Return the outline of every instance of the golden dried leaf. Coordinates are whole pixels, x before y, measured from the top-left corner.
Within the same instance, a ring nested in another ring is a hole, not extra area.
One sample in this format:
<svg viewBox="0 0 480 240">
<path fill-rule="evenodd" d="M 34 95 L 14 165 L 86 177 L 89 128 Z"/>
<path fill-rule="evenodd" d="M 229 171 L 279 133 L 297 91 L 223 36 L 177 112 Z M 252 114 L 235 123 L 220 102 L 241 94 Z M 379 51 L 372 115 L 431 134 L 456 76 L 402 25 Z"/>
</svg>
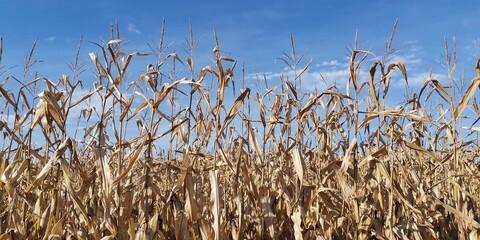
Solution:
<svg viewBox="0 0 480 240">
<path fill-rule="evenodd" d="M 291 82 L 287 81 L 286 80 L 287 89 L 289 89 L 292 93 L 295 98 L 295 100 L 298 100 L 298 95 L 296 91 L 294 86 L 293 86 Z"/>
<path fill-rule="evenodd" d="M 294 225 L 294 234 L 295 240 L 302 240 L 303 238 L 302 233 L 302 229 L 301 227 L 302 221 L 300 209 L 299 211 L 298 209 L 292 214 L 291 219 L 293 221 Z"/>
<path fill-rule="evenodd" d="M 63 235 L 64 226 L 63 225 L 63 218 L 60 218 L 55 224 L 52 229 L 50 233 L 50 237 L 53 238 L 58 237 L 56 238 L 61 238 Z"/>
<path fill-rule="evenodd" d="M 14 106 L 14 109 L 17 109 L 17 106 L 13 101 L 8 93 L 3 87 L 4 86 L 0 86 L 0 91 L 1 97 L 2 95 L 13 108 Z"/>
<path fill-rule="evenodd" d="M 211 195 L 210 201 L 211 201 L 212 208 L 211 210 L 214 220 L 212 224 L 213 229 L 215 236 L 214 240 L 218 240 L 221 239 L 220 223 L 221 219 L 220 210 L 220 192 L 218 180 L 218 170 L 212 170 L 210 173 Z"/>
<path fill-rule="evenodd" d="M 292 150 L 292 158 L 295 170 L 296 173 L 300 182 L 300 187 L 304 186 L 303 185 L 305 168 L 305 164 L 300 152 L 299 148 L 297 147 Z"/>
<path fill-rule="evenodd" d="M 143 151 L 143 148 L 145 144 L 145 141 L 143 141 L 139 144 L 128 153 L 126 157 L 128 158 L 128 164 L 126 169 L 124 169 L 120 175 L 116 177 L 112 184 L 114 186 L 120 183 L 122 179 L 124 179 L 131 171 L 134 165 L 138 160 L 140 155 Z"/>
<path fill-rule="evenodd" d="M 265 226 L 270 238 L 274 239 L 276 234 L 275 230 L 275 224 L 274 226 L 275 220 L 275 215 L 272 210 L 270 204 L 268 195 L 265 195 L 261 197 L 261 204 L 263 216 L 263 218 L 265 222 Z"/>
<path fill-rule="evenodd" d="M 197 202 L 195 200 L 195 192 L 193 178 L 191 172 L 187 172 L 187 174 L 185 180 L 185 187 L 186 191 L 185 198 L 185 211 L 187 212 L 189 220 L 193 222 L 197 221 L 198 219 L 201 215 Z"/>
<path fill-rule="evenodd" d="M 311 97 L 310 97 L 309 101 L 306 104 L 300 111 L 298 117 L 299 120 L 302 121 L 305 115 L 312 107 L 322 95 L 316 95 Z"/>
<path fill-rule="evenodd" d="M 477 77 L 472 80 L 466 92 L 454 112 L 453 119 L 454 120 L 455 120 L 460 116 L 467 106 L 469 102 L 473 97 L 476 91 L 480 84 L 480 77 Z"/>
<path fill-rule="evenodd" d="M 230 110 L 229 110 L 221 128 L 219 132 L 222 133 L 228 126 L 232 121 L 237 114 L 238 112 L 238 110 L 250 93 L 250 89 L 248 88 L 246 89 L 245 89 L 235 101 L 233 105 Z"/>
<path fill-rule="evenodd" d="M 370 74 L 369 83 L 368 81 L 370 91 L 370 95 L 373 99 L 377 110 L 381 110 L 377 94 L 375 88 L 374 82 L 374 78 L 376 70 L 376 68 L 378 64 L 378 62 L 374 62 L 371 67 L 370 70 Z"/>
<path fill-rule="evenodd" d="M 396 69 L 394 68 L 398 68 L 401 72 L 402 73 L 407 84 L 408 87 L 408 82 L 407 71 L 404 63 L 402 62 L 397 62 L 389 65 L 386 75 L 383 77 L 387 77 Z"/>
</svg>

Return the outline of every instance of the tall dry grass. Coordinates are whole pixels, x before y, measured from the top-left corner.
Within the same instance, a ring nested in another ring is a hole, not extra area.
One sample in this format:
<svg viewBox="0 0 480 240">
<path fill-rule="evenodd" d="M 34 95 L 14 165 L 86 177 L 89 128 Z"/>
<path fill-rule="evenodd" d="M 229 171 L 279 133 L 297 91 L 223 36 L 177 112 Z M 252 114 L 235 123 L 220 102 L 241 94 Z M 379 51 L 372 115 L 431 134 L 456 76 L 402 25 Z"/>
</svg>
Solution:
<svg viewBox="0 0 480 240">
<path fill-rule="evenodd" d="M 70 69 L 73 74 L 54 81 L 25 74 L 20 79 L 8 75 L 0 86 L 2 113 L 13 119 L 0 121 L 3 141 L 0 156 L 0 225 L 1 239 L 304 239 L 477 239 L 480 229 L 479 150 L 474 128 L 462 125 L 466 110 L 480 114 L 474 95 L 480 85 L 480 59 L 475 66 L 476 76 L 462 88 L 452 88 L 456 61 L 455 47 L 446 46 L 446 67 L 449 72 L 448 86 L 433 78 L 427 79 L 419 92 L 405 91 L 404 104 L 392 108 L 386 105 L 393 73 L 401 74 L 408 88 L 407 62 L 389 62 L 395 51 L 392 46 L 395 27 L 382 58 L 375 58 L 370 50 L 362 50 L 355 43 L 350 50 L 349 76 L 345 90 L 333 85 L 324 92 L 302 93 L 302 76 L 311 64 L 302 64 L 303 55 L 296 51 L 293 36 L 290 53 L 284 53 L 283 60 L 294 73 L 293 80 L 283 75 L 276 86 L 258 81 L 258 90 L 246 88 L 242 75 L 234 77 L 237 61 L 224 55 L 216 35 L 212 65 L 196 71 L 193 62 L 197 46 L 192 29 L 186 45 L 187 58 L 175 53 L 168 54 L 163 29 L 159 43 L 151 46 L 154 59 L 142 76 L 130 76 L 128 70 L 134 59 L 147 55 L 142 53 L 126 54 L 117 28 L 112 30 L 110 42 L 98 45 L 99 52 L 90 54 L 98 78 L 88 92 L 78 76 L 85 69 L 79 61 L 80 47 Z M 33 56 L 36 42 L 26 60 L 24 74 L 35 64 Z M 184 79 L 177 76 L 181 67 L 186 67 Z M 19 90 L 6 88 L 7 83 L 17 85 Z M 233 89 L 234 102 L 227 97 Z"/>
</svg>

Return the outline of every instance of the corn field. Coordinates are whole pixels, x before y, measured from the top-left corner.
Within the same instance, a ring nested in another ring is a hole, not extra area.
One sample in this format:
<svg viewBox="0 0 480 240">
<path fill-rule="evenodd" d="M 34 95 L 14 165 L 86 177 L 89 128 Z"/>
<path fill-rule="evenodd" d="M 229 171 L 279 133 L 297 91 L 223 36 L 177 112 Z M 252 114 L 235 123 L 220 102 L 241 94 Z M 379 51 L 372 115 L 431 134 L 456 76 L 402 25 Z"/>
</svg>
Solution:
<svg viewBox="0 0 480 240">
<path fill-rule="evenodd" d="M 79 79 L 83 67 L 78 60 L 83 53 L 80 45 L 75 60 L 66 71 L 73 72 L 55 81 L 38 75 L 6 76 L 6 69 L 1 67 L 0 103 L 3 117 L 0 122 L 2 137 L 0 153 L 0 239 L 480 239 L 480 151 L 477 133 L 480 129 L 464 122 L 480 113 L 475 94 L 480 84 L 480 58 L 470 70 L 476 75 L 461 88 L 452 88 L 456 63 L 455 45 L 445 47 L 448 79 L 427 78 L 419 91 L 408 90 L 408 62 L 390 62 L 395 27 L 381 59 L 354 44 L 349 50 L 349 75 L 343 87 L 332 85 L 322 91 L 306 93 L 301 86 L 309 80 L 303 76 L 312 62 L 303 63 L 291 36 L 291 51 L 281 58 L 294 75 L 281 75 L 273 84 L 259 77 L 256 89 L 245 83 L 244 68 L 224 52 L 215 32 L 210 66 L 194 67 L 195 40 L 190 29 L 188 54 L 167 53 L 163 36 L 152 53 L 124 53 L 125 42 L 113 27 L 110 41 L 96 46 L 99 51 L 89 54 L 96 78 L 91 86 Z M 403 104 L 391 107 L 386 102 L 393 77 L 406 83 Z M 141 76 L 133 76 L 129 71 L 139 58 L 152 60 Z M 25 61 L 25 73 L 36 63 L 33 57 L 36 41 Z"/>
</svg>

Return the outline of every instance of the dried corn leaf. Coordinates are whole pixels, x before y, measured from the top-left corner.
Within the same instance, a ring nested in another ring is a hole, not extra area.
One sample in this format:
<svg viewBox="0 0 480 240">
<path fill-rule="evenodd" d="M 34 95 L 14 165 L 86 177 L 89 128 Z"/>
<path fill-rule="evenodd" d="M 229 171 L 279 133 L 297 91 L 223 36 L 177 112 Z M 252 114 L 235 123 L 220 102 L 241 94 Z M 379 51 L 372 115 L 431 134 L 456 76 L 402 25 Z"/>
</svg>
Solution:
<svg viewBox="0 0 480 240">
<path fill-rule="evenodd" d="M 229 125 L 237 114 L 240 107 L 244 102 L 245 100 L 245 98 L 249 97 L 250 91 L 250 89 L 248 88 L 246 89 L 245 89 L 235 101 L 233 105 L 229 111 L 228 112 L 226 117 L 220 130 L 220 133 L 224 133 L 223 132 Z"/>
<path fill-rule="evenodd" d="M 297 99 L 298 101 L 298 95 L 296 91 L 294 86 L 293 86 L 291 82 L 287 81 L 284 83 L 286 83 L 287 89 L 289 89 L 293 95 L 296 101 Z"/>
<path fill-rule="evenodd" d="M 0 93 L 7 101 L 12 107 L 14 107 L 15 111 L 17 108 L 17 104 L 15 104 L 13 100 L 11 98 L 7 91 L 2 87 L 4 86 L 0 86 Z"/>
<path fill-rule="evenodd" d="M 60 218 L 55 224 L 52 229 L 50 233 L 50 238 L 61 238 L 63 236 L 64 226 L 64 222 L 63 218 Z"/>
<path fill-rule="evenodd" d="M 360 53 L 361 52 L 357 50 L 353 50 L 351 56 L 349 63 L 350 78 L 349 79 L 353 85 L 355 92 L 357 89 L 357 77 L 355 71 L 355 65 L 356 55 Z"/>
<path fill-rule="evenodd" d="M 302 223 L 301 213 L 298 209 L 292 214 L 291 219 L 294 224 L 294 234 L 295 240 L 302 240 L 303 238 L 301 225 Z"/>
<path fill-rule="evenodd" d="M 356 154 L 353 151 L 357 144 L 356 136 L 351 141 L 347 150 L 344 155 L 342 159 L 342 163 L 339 171 L 343 173 L 346 173 L 348 169 L 352 166 L 352 163 L 351 158 L 352 154 Z"/>
<path fill-rule="evenodd" d="M 407 71 L 404 63 L 402 62 L 395 62 L 397 63 L 393 63 L 388 66 L 387 72 L 383 78 L 385 79 L 385 78 L 389 77 L 392 72 L 397 68 L 400 70 L 403 75 L 407 85 L 408 87 L 408 82 Z"/>
<path fill-rule="evenodd" d="M 185 198 L 185 210 L 187 213 L 189 220 L 193 222 L 197 221 L 197 220 L 201 215 L 197 202 L 195 200 L 195 192 L 193 178 L 191 172 L 187 172 L 187 174 L 185 180 L 185 187 L 186 191 Z"/>
<path fill-rule="evenodd" d="M 20 119 L 16 122 L 15 126 L 12 131 L 12 132 L 16 132 L 20 130 L 23 126 L 23 125 L 25 122 L 30 116 L 33 112 L 33 109 L 30 109 L 28 112 L 24 113 L 24 114 L 21 119 Z"/>
<path fill-rule="evenodd" d="M 312 62 L 312 60 L 310 60 L 302 70 L 295 76 L 295 80 L 299 79 L 307 70 L 310 66 Z"/>
<path fill-rule="evenodd" d="M 261 197 L 261 206 L 262 208 L 263 218 L 265 222 L 265 226 L 268 234 L 270 238 L 274 239 L 276 234 L 275 229 L 275 215 L 272 210 L 270 204 L 268 195 L 265 195 Z"/>
<path fill-rule="evenodd" d="M 82 215 L 90 231 L 92 228 L 92 226 L 90 218 L 86 210 L 86 208 L 82 201 L 78 196 L 78 194 L 74 191 L 70 178 L 67 173 L 68 170 L 66 164 L 68 163 L 64 162 L 61 165 L 64 179 L 62 182 L 66 189 L 69 195 L 72 199 L 75 207 Z"/>
<path fill-rule="evenodd" d="M 463 221 L 469 225 L 474 227 L 475 228 L 480 228 L 480 223 L 479 223 L 473 218 L 443 202 L 437 198 L 433 196 L 430 195 L 431 199 L 432 197 L 434 201 L 437 205 L 439 205 L 443 207 L 449 212 L 453 214 Z"/>
<path fill-rule="evenodd" d="M 405 145 L 410 148 L 423 154 L 428 156 L 432 158 L 435 162 L 438 161 L 437 155 L 436 157 L 432 152 L 431 152 L 421 146 L 417 145 L 413 143 L 405 142 Z"/>
<path fill-rule="evenodd" d="M 322 95 L 320 94 L 321 95 L 317 95 L 310 97 L 309 101 L 306 104 L 300 111 L 298 117 L 301 122 L 302 120 L 305 115 L 312 107 Z"/>
<path fill-rule="evenodd" d="M 124 169 L 120 175 L 116 177 L 112 184 L 114 186 L 120 183 L 122 179 L 124 179 L 131 171 L 134 165 L 138 160 L 140 155 L 143 151 L 143 148 L 145 144 L 145 140 L 140 143 L 134 148 L 131 151 L 126 157 L 128 158 L 128 164 L 126 169 Z"/>
<path fill-rule="evenodd" d="M 304 181 L 305 163 L 304 160 L 301 155 L 299 148 L 297 147 L 292 150 L 292 158 L 296 174 L 297 174 L 300 184 L 300 189 L 303 185 Z"/>
<path fill-rule="evenodd" d="M 98 87 L 94 90 L 84 95 L 81 99 L 77 100 L 71 104 L 70 105 L 69 107 L 72 108 L 76 106 L 86 100 L 91 98 L 92 95 L 104 89 L 104 86 L 100 86 Z"/>
<path fill-rule="evenodd" d="M 473 97 L 476 91 L 480 84 L 480 77 L 476 77 L 478 78 L 473 79 L 470 84 L 465 94 L 458 105 L 457 109 L 456 107 L 455 109 L 453 117 L 453 120 L 455 120 L 460 116 L 467 106 L 469 102 Z"/>
<path fill-rule="evenodd" d="M 220 234 L 221 234 L 220 227 L 221 216 L 220 209 L 220 192 L 218 180 L 218 170 L 212 170 L 210 173 L 211 192 L 211 196 L 210 200 L 212 204 L 212 208 L 211 210 L 213 217 L 214 220 L 212 225 L 215 236 L 214 240 L 218 240 L 222 238 Z"/>
</svg>

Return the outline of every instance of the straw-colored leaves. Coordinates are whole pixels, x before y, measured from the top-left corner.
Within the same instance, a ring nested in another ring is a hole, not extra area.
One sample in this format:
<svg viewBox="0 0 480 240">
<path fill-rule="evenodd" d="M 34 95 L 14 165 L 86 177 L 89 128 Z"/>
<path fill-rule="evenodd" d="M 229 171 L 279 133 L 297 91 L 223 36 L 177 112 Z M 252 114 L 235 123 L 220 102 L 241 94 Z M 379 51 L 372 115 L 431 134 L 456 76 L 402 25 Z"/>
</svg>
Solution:
<svg viewBox="0 0 480 240">
<path fill-rule="evenodd" d="M 46 129 L 53 131 L 53 127 L 52 123 L 55 122 L 59 128 L 63 131 L 65 131 L 64 124 L 64 117 L 63 112 L 58 103 L 63 94 L 62 92 L 55 94 L 51 92 L 45 91 L 38 95 L 40 99 L 37 106 L 34 117 L 31 124 L 31 128 L 35 127 L 36 125 L 41 123 L 42 119 L 46 120 L 46 125 L 41 126 Z"/>
<path fill-rule="evenodd" d="M 320 100 L 321 95 L 316 95 L 311 97 L 310 97 L 309 101 L 306 104 L 300 111 L 298 116 L 300 120 L 301 121 L 302 121 L 305 115 L 314 105 L 318 100 L 319 98 Z"/>
<path fill-rule="evenodd" d="M 450 102 L 452 101 L 452 97 L 450 95 L 446 90 L 442 84 L 437 80 L 430 77 L 425 81 L 419 94 L 419 97 L 421 97 L 423 92 L 426 88 L 427 86 L 432 85 L 433 85 L 434 90 L 446 101 Z"/>
<path fill-rule="evenodd" d="M 299 240 L 303 239 L 302 232 L 301 223 L 302 225 L 302 219 L 300 210 L 297 210 L 292 214 L 291 219 L 293 221 L 294 227 L 294 234 L 295 240 Z"/>
<path fill-rule="evenodd" d="M 304 179 L 305 165 L 304 159 L 302 157 L 299 149 L 298 148 L 294 148 L 292 151 L 292 159 L 294 167 L 296 173 L 301 186 L 303 186 Z"/>
<path fill-rule="evenodd" d="M 211 195 L 210 199 L 212 208 L 211 210 L 214 220 L 212 226 L 214 231 L 215 237 L 214 239 L 217 240 L 221 239 L 221 231 L 220 226 L 221 222 L 220 203 L 220 192 L 218 180 L 218 171 L 215 170 L 210 172 L 211 191 Z"/>
<path fill-rule="evenodd" d="M 368 81 L 370 91 L 370 95 L 374 101 L 376 108 L 376 109 L 380 110 L 380 107 L 377 94 L 375 88 L 374 82 L 374 78 L 376 70 L 376 68 L 378 64 L 378 62 L 374 62 L 370 70 L 370 76 L 369 83 Z"/>
<path fill-rule="evenodd" d="M 220 132 L 223 132 L 229 125 L 237 114 L 240 107 L 244 102 L 247 97 L 249 97 L 250 91 L 250 89 L 248 88 L 246 89 L 245 89 L 235 101 L 233 105 L 228 112 L 226 117 L 224 121 L 221 129 Z"/>
<path fill-rule="evenodd" d="M 350 81 L 354 87 L 354 90 L 357 90 L 358 83 L 357 76 L 355 72 L 355 62 L 357 54 L 361 53 L 359 52 L 361 51 L 354 50 L 351 55 L 350 62 L 349 60 Z"/>
<path fill-rule="evenodd" d="M 28 192 L 32 187 L 36 187 L 40 185 L 52 168 L 54 164 L 56 164 L 60 159 L 67 149 L 71 149 L 72 145 L 71 139 L 69 138 L 62 142 L 62 143 L 55 152 L 52 158 L 45 164 L 40 172 L 36 177 L 31 186 L 30 185 L 27 189 Z"/>
<path fill-rule="evenodd" d="M 478 78 L 473 79 L 470 84 L 466 92 L 459 103 L 457 108 L 455 109 L 453 118 L 455 119 L 459 118 L 459 117 L 466 108 L 471 99 L 472 99 L 480 84 L 480 77 L 476 77 Z"/>
<path fill-rule="evenodd" d="M 10 105 L 16 109 L 17 108 L 17 104 L 15 104 L 13 100 L 12 100 L 10 95 L 3 87 L 4 86 L 0 85 L 0 91 L 1 97 L 5 98 L 5 99 Z"/>
<path fill-rule="evenodd" d="M 390 76 L 391 73 L 397 68 L 400 70 L 406 82 L 407 86 L 408 86 L 408 79 L 406 67 L 404 63 L 402 62 L 397 62 L 389 65 L 387 69 L 387 72 L 384 77 L 383 75 L 383 80 L 389 82 Z M 386 83 L 387 86 L 390 84 Z"/>
</svg>

